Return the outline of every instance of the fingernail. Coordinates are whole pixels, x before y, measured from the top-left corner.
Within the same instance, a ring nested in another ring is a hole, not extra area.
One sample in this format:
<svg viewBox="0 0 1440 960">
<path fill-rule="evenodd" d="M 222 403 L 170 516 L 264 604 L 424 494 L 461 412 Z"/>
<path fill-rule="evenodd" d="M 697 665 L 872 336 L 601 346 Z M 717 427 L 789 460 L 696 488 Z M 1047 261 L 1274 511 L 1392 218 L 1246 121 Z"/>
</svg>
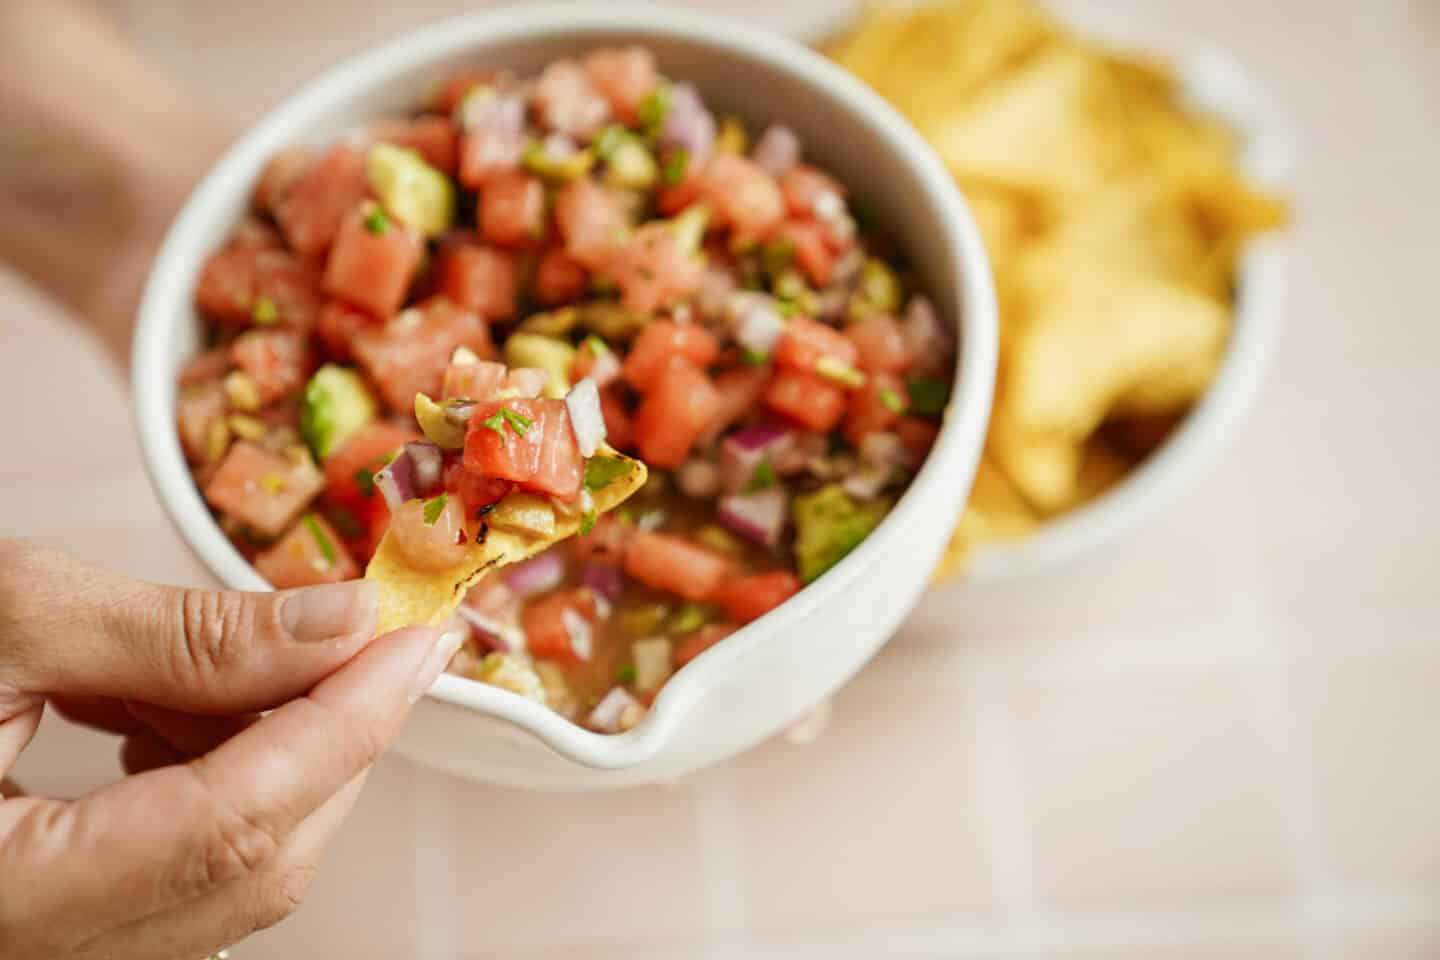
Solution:
<svg viewBox="0 0 1440 960">
<path fill-rule="evenodd" d="M 415 676 L 415 680 L 410 699 L 412 703 L 425 693 L 447 666 L 464 641 L 466 635 L 460 631 L 448 631 L 439 634 Z"/>
<path fill-rule="evenodd" d="M 357 580 L 293 590 L 283 601 L 282 620 L 292 639 L 301 643 L 316 643 L 357 634 L 373 633 L 377 602 L 376 585 L 371 581 Z"/>
</svg>

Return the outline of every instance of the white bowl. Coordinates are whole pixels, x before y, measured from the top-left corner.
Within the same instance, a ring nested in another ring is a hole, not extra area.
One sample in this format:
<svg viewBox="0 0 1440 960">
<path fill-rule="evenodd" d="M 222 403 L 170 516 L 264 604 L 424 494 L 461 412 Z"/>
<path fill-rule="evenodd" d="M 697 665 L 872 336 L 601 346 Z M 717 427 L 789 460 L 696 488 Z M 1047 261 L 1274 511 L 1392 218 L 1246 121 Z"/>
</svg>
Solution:
<svg viewBox="0 0 1440 960">
<path fill-rule="evenodd" d="M 1279 335 L 1286 279 L 1286 239 L 1273 234 L 1251 242 L 1239 264 L 1231 335 L 1214 382 L 1169 439 L 1116 487 L 1087 504 L 1046 523 L 1021 540 L 978 547 L 961 582 L 980 582 L 1024 576 L 1075 559 L 1137 528 L 1176 498 L 1218 458 L 1254 403 Z M 1222 52 L 1191 39 L 1157 32 L 1128 20 L 1099 12 L 1083 2 L 1056 2 L 1056 12 L 1078 32 L 1121 48 L 1166 57 L 1176 66 L 1180 86 L 1187 100 L 1225 120 L 1241 137 L 1241 167 L 1256 183 L 1283 192 L 1294 164 L 1295 140 L 1266 93 L 1234 60 Z"/>
<path fill-rule="evenodd" d="M 269 155 L 295 140 L 324 141 L 373 116 L 413 106 L 448 70 L 479 62 L 531 72 L 553 58 L 609 43 L 641 42 L 655 49 L 665 73 L 697 84 L 711 104 L 756 124 L 783 121 L 798 131 L 808 153 L 882 211 L 942 314 L 955 323 L 960 347 L 950 409 L 929 460 L 884 523 L 845 560 L 780 608 L 703 654 L 669 681 L 642 724 L 620 736 L 598 736 L 504 690 L 455 676 L 442 676 L 415 711 L 400 748 L 421 761 L 479 780 L 542 789 L 597 789 L 669 778 L 730 756 L 774 734 L 843 684 L 883 643 L 923 591 L 969 488 L 987 424 L 996 360 L 996 316 L 988 264 L 974 223 L 944 168 L 913 129 L 866 87 L 818 55 L 791 41 L 727 20 L 645 6 L 533 6 L 483 12 L 430 26 L 337 67 L 284 103 L 232 146 L 186 202 L 155 262 L 142 305 L 134 353 L 134 392 L 144 458 L 161 500 L 192 549 L 230 588 L 267 589 L 268 585 L 229 543 L 206 508 L 183 461 L 174 420 L 177 370 L 199 341 L 193 296 L 199 268 L 243 213 L 251 186 Z"/>
</svg>

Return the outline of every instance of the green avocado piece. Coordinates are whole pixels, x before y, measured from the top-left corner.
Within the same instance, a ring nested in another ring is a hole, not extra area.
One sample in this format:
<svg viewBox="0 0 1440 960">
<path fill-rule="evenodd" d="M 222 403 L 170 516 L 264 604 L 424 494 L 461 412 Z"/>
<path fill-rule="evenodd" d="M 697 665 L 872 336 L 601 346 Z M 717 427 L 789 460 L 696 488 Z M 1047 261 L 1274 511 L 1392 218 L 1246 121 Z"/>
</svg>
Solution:
<svg viewBox="0 0 1440 960">
<path fill-rule="evenodd" d="M 324 459 L 336 450 L 357 431 L 374 419 L 377 404 L 360 375 L 354 370 L 334 364 L 324 364 L 312 377 L 305 388 L 300 415 L 301 434 L 318 459 Z"/>
<path fill-rule="evenodd" d="M 366 162 L 367 180 L 384 207 L 406 224 L 431 237 L 440 235 L 454 223 L 456 212 L 455 189 L 449 178 L 426 162 L 417 151 L 398 147 L 385 143 L 377 143 L 369 149 Z"/>
<path fill-rule="evenodd" d="M 648 189 L 654 185 L 660 172 L 651 151 L 636 137 L 629 135 L 621 138 L 608 155 L 605 176 L 607 183 L 630 189 Z"/>
<path fill-rule="evenodd" d="M 517 333 L 512 334 L 504 344 L 504 360 L 510 367 L 536 367 L 547 371 L 550 375 L 543 392 L 546 397 L 563 398 L 570 390 L 570 371 L 575 358 L 575 348 L 566 341 L 554 337 L 531 333 Z"/>
<path fill-rule="evenodd" d="M 840 484 L 830 484 L 812 493 L 795 497 L 792 508 L 796 532 L 795 550 L 800 576 L 805 583 L 813 581 L 840 561 L 876 528 L 893 505 L 893 499 L 879 499 L 872 501 L 860 501 L 848 495 Z"/>
</svg>

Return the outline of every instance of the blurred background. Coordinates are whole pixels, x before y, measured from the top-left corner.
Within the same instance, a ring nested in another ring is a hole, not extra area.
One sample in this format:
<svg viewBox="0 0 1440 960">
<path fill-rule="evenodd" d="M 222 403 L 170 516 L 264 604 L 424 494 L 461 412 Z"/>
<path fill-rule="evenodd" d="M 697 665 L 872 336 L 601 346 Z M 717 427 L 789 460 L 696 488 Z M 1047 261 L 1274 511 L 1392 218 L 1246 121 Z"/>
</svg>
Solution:
<svg viewBox="0 0 1440 960">
<path fill-rule="evenodd" d="M 1432 282 L 1440 251 L 1431 219 L 1440 212 L 1440 4 L 1425 0 L 1352 4 L 1339 0 L 1106 0 L 1095 7 L 1228 49 L 1277 98 L 1300 140 L 1286 331 L 1257 408 L 1220 463 L 1148 526 L 1076 564 L 1016 582 L 935 590 L 872 665 L 836 699 L 827 730 L 806 745 L 782 739 L 674 785 L 592 796 L 523 795 L 459 781 L 391 756 L 381 764 L 299 915 L 232 951 L 236 960 L 303 957 L 957 957 L 1196 960 L 1440 957 L 1440 756 L 1432 734 L 1440 687 L 1433 492 L 1440 484 L 1434 363 L 1440 344 Z M 0 465 L 0 531 L 56 546 L 134 576 L 193 585 L 210 581 L 162 516 L 139 464 L 124 383 L 99 350 L 17 280 L 0 270 L 0 396 L 10 454 Z M 143 49 L 218 113 L 245 125 L 337 59 L 474 2 L 110 0 L 102 5 Z M 118 774 L 113 743 L 49 719 L 15 776 L 35 791 L 75 794 Z M 710 0 L 688 5 L 741 17 L 808 40 L 846 20 L 849 3 Z"/>
</svg>

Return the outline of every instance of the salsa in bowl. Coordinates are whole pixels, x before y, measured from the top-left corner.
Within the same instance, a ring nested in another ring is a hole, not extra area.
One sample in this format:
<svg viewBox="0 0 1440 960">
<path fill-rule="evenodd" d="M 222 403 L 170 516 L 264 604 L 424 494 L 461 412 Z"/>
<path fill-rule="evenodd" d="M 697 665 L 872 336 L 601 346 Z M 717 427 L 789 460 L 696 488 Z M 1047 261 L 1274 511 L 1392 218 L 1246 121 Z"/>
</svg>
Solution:
<svg viewBox="0 0 1440 960">
<path fill-rule="evenodd" d="M 249 148 L 251 191 L 225 231 L 216 229 L 190 288 L 203 331 L 174 393 L 184 456 L 231 549 L 279 588 L 358 575 L 385 529 L 417 567 L 442 566 L 447 551 L 498 528 L 541 536 L 557 516 L 580 517 L 581 536 L 476 585 L 457 615 L 473 638 L 438 688 L 477 679 L 507 692 L 479 698 L 556 744 L 556 722 L 617 734 L 677 699 L 664 683 L 740 655 L 739 645 L 841 575 L 905 507 L 946 446 L 941 420 L 950 391 L 988 390 L 985 343 L 979 345 L 980 383 L 956 380 L 955 341 L 967 348 L 959 291 L 975 278 L 947 276 L 955 256 L 916 263 L 905 234 L 935 209 L 869 219 L 856 200 L 872 198 L 812 148 L 804 125 L 710 101 L 719 61 L 742 55 L 702 28 L 718 21 L 680 16 L 696 35 L 550 36 L 498 55 L 458 46 L 369 106 L 354 101 L 324 134 L 292 123 Z M 652 478 L 619 512 L 597 518 L 585 502 L 604 468 L 603 444 L 646 462 Z M 725 28 L 804 63 L 792 86 L 830 68 L 791 44 Z M 952 455 L 951 481 L 967 484 L 975 449 Z M 920 573 L 896 593 L 895 620 L 924 583 Z M 716 59 L 687 83 L 699 47 Z M 429 31 L 410 42 L 440 49 L 445 38 Z M 941 189 L 932 169 L 911 191 Z M 658 717 L 616 740 L 640 740 Z M 913 546 L 932 560 L 939 543 Z M 610 22 L 593 33 L 627 33 Z"/>
</svg>

